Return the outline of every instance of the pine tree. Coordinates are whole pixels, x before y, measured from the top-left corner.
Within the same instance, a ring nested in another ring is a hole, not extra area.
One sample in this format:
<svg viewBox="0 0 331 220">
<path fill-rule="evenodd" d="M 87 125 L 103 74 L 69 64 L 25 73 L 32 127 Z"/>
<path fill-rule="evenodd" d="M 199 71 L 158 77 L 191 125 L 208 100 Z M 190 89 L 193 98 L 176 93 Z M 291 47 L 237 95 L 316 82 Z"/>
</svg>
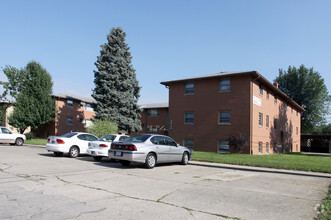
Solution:
<svg viewBox="0 0 331 220">
<path fill-rule="evenodd" d="M 132 58 L 128 46 L 125 42 L 126 34 L 120 27 L 112 28 L 110 32 L 107 36 L 108 43 L 101 45 L 100 55 L 95 63 L 98 71 L 94 71 L 95 80 L 94 78 L 95 87 L 92 96 L 97 102 L 96 109 L 96 119 L 111 119 L 118 125 L 119 131 L 128 133 L 140 131 L 141 129 L 139 118 L 141 111 L 137 103 L 139 96 L 140 88 L 137 81 L 135 71 L 131 63 Z"/>
<path fill-rule="evenodd" d="M 16 96 L 16 103 L 14 103 L 14 109 L 13 113 L 9 116 L 8 120 L 10 125 L 14 127 L 19 129 L 22 134 L 26 128 L 30 127 L 33 129 L 35 129 L 42 125 L 54 120 L 55 110 L 55 102 L 51 95 L 52 95 L 52 83 L 50 74 L 38 63 L 33 61 L 33 62 L 28 63 L 26 67 L 16 72 L 20 74 L 22 81 L 17 83 L 23 87 L 17 91 L 20 91 Z"/>
</svg>

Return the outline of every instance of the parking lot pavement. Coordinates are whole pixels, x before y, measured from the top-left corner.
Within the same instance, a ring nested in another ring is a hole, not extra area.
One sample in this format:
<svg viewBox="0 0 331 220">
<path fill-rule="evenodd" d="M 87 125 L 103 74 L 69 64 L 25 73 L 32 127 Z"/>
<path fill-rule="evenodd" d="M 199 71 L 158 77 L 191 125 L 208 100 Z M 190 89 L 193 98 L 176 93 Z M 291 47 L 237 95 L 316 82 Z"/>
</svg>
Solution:
<svg viewBox="0 0 331 220">
<path fill-rule="evenodd" d="M 331 182 L 331 174 L 325 174 L 245 167 L 217 164 L 193 162 L 186 166 L 177 164 L 157 166 L 153 169 L 146 169 L 141 165 L 135 164 L 125 168 L 118 163 L 106 159 L 100 162 L 96 162 L 86 155 L 75 159 L 66 156 L 58 157 L 47 151 L 42 147 L 26 146 L 21 147 L 0 145 L 0 219 L 104 219 L 108 218 L 127 219 L 257 219 L 313 219 L 315 215 L 314 207 L 327 195 L 328 186 Z"/>
</svg>

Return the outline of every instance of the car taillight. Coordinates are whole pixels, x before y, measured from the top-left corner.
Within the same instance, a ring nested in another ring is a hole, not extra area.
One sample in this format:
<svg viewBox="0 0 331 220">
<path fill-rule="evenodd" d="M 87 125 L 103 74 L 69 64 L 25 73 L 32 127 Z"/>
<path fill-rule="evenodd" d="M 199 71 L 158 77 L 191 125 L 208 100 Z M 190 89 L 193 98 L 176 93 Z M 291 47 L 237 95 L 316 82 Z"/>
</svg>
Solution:
<svg viewBox="0 0 331 220">
<path fill-rule="evenodd" d="M 65 142 L 63 140 L 59 139 L 58 139 L 55 141 L 59 144 L 65 144 Z"/>
<path fill-rule="evenodd" d="M 107 148 L 108 146 L 104 144 L 100 144 L 99 147 L 102 147 Z"/>
<path fill-rule="evenodd" d="M 128 145 L 120 145 L 112 144 L 111 147 L 111 149 L 120 150 L 126 150 L 133 151 L 137 151 L 137 150 L 136 146 L 132 144 Z"/>
<path fill-rule="evenodd" d="M 50 138 L 48 138 L 47 140 L 48 144 L 50 142 Z"/>
<path fill-rule="evenodd" d="M 127 150 L 133 151 L 137 151 L 137 149 L 135 145 L 126 145 L 125 148 Z"/>
</svg>

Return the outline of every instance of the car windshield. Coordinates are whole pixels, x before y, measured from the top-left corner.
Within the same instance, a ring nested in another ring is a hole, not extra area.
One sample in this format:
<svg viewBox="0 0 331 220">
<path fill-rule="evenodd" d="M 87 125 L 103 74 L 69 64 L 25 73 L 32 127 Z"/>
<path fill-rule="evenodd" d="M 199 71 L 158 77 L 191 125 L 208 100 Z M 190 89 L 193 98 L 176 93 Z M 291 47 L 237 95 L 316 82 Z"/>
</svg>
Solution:
<svg viewBox="0 0 331 220">
<path fill-rule="evenodd" d="M 67 133 L 61 136 L 62 137 L 70 138 L 78 134 L 79 133 L 74 133 L 76 132 L 72 133 Z"/>
<path fill-rule="evenodd" d="M 102 141 L 107 142 L 112 141 L 117 137 L 114 135 L 106 135 L 98 139 L 98 141 Z"/>
<path fill-rule="evenodd" d="M 130 137 L 126 139 L 125 140 L 125 141 L 134 142 L 144 142 L 150 137 L 152 136 L 149 134 L 137 134 L 139 135 L 135 135 Z"/>
</svg>

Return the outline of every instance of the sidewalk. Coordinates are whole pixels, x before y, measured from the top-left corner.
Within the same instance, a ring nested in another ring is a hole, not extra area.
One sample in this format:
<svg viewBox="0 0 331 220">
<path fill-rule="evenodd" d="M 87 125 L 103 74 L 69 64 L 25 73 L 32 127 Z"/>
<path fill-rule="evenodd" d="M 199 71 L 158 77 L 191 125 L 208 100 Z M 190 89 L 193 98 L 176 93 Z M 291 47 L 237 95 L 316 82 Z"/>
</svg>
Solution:
<svg viewBox="0 0 331 220">
<path fill-rule="evenodd" d="M 314 172 L 302 171 L 293 170 L 279 169 L 272 168 L 256 167 L 251 166 L 235 165 L 219 163 L 215 163 L 196 161 L 189 161 L 189 165 L 200 166 L 210 167 L 226 169 L 230 169 L 246 171 L 259 172 L 273 173 L 278 174 L 284 174 L 295 175 L 308 176 L 315 177 L 330 178 L 331 180 L 331 174 L 329 173 Z"/>
</svg>

